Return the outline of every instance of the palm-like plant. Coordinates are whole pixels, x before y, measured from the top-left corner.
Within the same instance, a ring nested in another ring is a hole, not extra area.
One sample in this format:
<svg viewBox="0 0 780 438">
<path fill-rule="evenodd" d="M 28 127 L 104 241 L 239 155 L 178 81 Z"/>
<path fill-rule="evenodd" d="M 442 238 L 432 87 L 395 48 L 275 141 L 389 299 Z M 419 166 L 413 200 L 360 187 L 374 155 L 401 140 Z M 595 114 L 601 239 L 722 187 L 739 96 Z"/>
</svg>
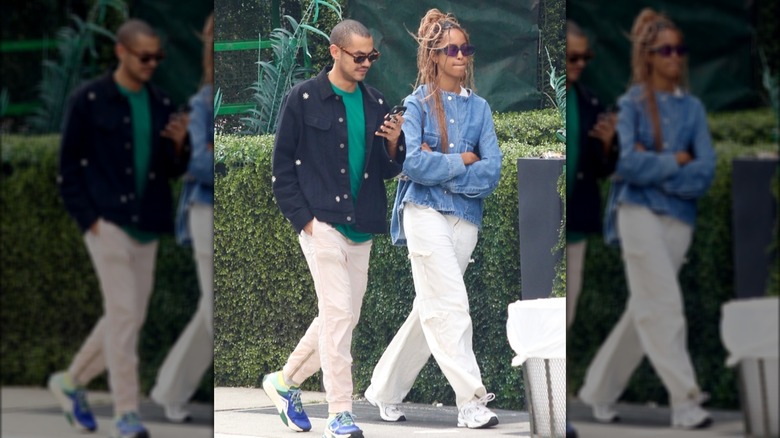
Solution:
<svg viewBox="0 0 780 438">
<path fill-rule="evenodd" d="M 41 104 L 29 121 L 32 128 L 40 132 L 56 132 L 60 127 L 63 119 L 67 97 L 91 73 L 84 62 L 87 50 L 93 58 L 97 57 L 97 51 L 95 47 L 96 35 L 102 35 L 114 41 L 114 35 L 104 27 L 108 10 L 113 10 L 119 13 L 123 22 L 128 16 L 127 6 L 123 0 L 98 0 L 91 9 L 86 21 L 75 15 L 71 14 L 70 18 L 73 22 L 73 27 L 63 27 L 57 33 L 59 57 L 58 61 L 44 60 L 42 64 L 43 70 L 43 78 L 39 86 L 39 93 Z"/>
<path fill-rule="evenodd" d="M 273 30 L 270 35 L 270 40 L 273 53 L 273 61 L 258 61 L 258 81 L 248 88 L 254 91 L 253 99 L 256 107 L 247 111 L 248 116 L 241 119 L 245 124 L 246 128 L 245 133 L 252 134 L 274 133 L 276 129 L 278 116 L 283 98 L 294 85 L 303 80 L 311 73 L 311 69 L 299 63 L 299 56 L 311 58 L 308 48 L 308 33 L 312 32 L 328 39 L 328 35 L 308 23 L 316 23 L 319 15 L 320 6 L 331 8 L 341 19 L 341 7 L 336 0 L 312 0 L 299 22 L 287 14 L 284 18 L 290 23 L 291 30 L 279 28 Z"/>
<path fill-rule="evenodd" d="M 557 75 L 548 50 L 545 48 L 546 53 L 550 64 L 550 69 L 549 73 L 550 80 L 549 84 L 555 93 L 555 99 L 553 99 L 548 95 L 554 106 L 558 109 L 559 115 L 561 119 L 562 127 L 556 131 L 556 136 L 558 140 L 564 143 L 566 142 L 566 75 Z"/>
</svg>

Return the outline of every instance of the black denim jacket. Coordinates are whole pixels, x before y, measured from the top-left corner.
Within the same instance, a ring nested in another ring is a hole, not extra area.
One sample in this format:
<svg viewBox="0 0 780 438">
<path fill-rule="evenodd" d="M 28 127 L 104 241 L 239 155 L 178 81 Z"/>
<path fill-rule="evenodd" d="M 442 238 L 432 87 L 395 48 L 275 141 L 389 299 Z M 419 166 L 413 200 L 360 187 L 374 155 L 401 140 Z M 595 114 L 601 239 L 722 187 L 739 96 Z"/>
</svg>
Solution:
<svg viewBox="0 0 780 438">
<path fill-rule="evenodd" d="M 173 232 L 172 197 L 169 180 L 182 174 L 186 169 L 189 158 L 189 140 L 185 141 L 184 151 L 177 155 L 172 141 L 160 135 L 175 108 L 170 99 L 154 86 L 146 85 L 149 95 L 152 140 L 150 162 L 147 175 L 147 183 L 143 194 L 136 193 L 133 136 L 130 104 L 120 92 L 111 72 L 80 87 L 70 97 L 61 140 L 58 184 L 67 211 L 76 221 L 84 233 L 99 217 L 121 226 L 133 225 L 142 230 L 153 232 Z"/>
<path fill-rule="evenodd" d="M 384 233 L 388 232 L 386 191 L 383 180 L 399 175 L 405 155 L 404 136 L 399 137 L 396 157 L 390 157 L 387 152 L 384 138 L 375 135 L 389 109 L 383 95 L 377 90 L 360 82 L 364 106 L 366 141 L 366 157 L 362 183 L 355 206 L 351 197 L 347 141 L 348 135 L 345 105 L 333 90 L 327 76 L 330 67 L 326 67 L 318 76 L 295 86 L 285 98 L 282 108 L 276 136 L 273 157 L 273 191 L 282 213 L 292 224 L 296 232 L 300 233 L 304 226 L 315 217 L 321 222 L 353 225 L 356 230 L 368 233 Z"/>
<path fill-rule="evenodd" d="M 604 108 L 593 93 L 581 84 L 576 83 L 568 92 L 576 92 L 580 119 L 580 132 L 572 132 L 568 135 L 578 135 L 580 148 L 577 168 L 569 171 L 576 171 L 575 183 L 571 193 L 567 198 L 567 230 L 576 232 L 589 233 L 601 233 L 602 227 L 601 223 L 602 209 L 599 181 L 609 176 L 614 172 L 619 152 L 617 137 L 606 154 L 600 140 L 587 134 L 598 121 L 598 115 L 603 112 Z"/>
</svg>

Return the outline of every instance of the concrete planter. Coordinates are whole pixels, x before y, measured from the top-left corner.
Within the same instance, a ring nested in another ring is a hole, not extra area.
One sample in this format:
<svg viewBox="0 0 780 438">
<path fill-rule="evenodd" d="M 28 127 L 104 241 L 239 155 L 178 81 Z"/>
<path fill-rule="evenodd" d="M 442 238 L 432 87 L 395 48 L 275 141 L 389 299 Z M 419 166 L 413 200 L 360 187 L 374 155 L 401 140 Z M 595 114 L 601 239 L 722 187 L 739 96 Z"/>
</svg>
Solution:
<svg viewBox="0 0 780 438">
<path fill-rule="evenodd" d="M 564 159 L 519 158 L 517 163 L 518 169 L 518 196 L 519 236 L 521 264 L 522 296 L 523 300 L 550 297 L 555 276 L 555 268 L 562 256 L 562 251 L 553 254 L 552 250 L 558 242 L 559 232 L 562 216 L 562 202 L 557 190 L 558 179 L 563 170 Z"/>
</svg>

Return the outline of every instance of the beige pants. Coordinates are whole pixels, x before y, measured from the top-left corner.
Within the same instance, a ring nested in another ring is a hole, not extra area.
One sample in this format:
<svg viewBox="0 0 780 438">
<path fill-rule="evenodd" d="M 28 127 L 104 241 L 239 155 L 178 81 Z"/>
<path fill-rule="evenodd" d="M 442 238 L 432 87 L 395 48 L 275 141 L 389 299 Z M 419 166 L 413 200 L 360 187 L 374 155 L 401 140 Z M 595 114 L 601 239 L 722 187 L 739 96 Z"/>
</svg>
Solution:
<svg viewBox="0 0 780 438">
<path fill-rule="evenodd" d="M 567 328 L 571 326 L 575 318 L 578 299 L 582 288 L 584 259 L 587 245 L 587 240 L 583 240 L 575 243 L 567 243 L 567 252 L 566 293 L 567 315 Z"/>
<path fill-rule="evenodd" d="M 352 361 L 351 350 L 352 332 L 358 322 L 363 298 L 367 287 L 369 259 L 372 242 L 356 243 L 349 240 L 331 226 L 315 219 L 311 236 L 302 230 L 299 240 L 312 276 L 318 300 L 318 314 L 288 359 L 283 369 L 285 377 L 299 384 L 322 368 L 323 382 L 330 413 L 352 411 L 352 400 L 353 384 L 351 370 Z"/>
<path fill-rule="evenodd" d="M 614 403 L 619 397 L 645 353 L 667 390 L 672 405 L 696 398 L 700 391 L 687 349 L 687 333 L 682 296 L 677 276 L 692 238 L 692 227 L 674 218 L 655 214 L 645 207 L 624 204 L 618 207 L 617 225 L 622 244 L 622 252 L 630 294 L 626 310 L 599 350 L 588 369 L 579 397 L 587 403 Z"/>
<path fill-rule="evenodd" d="M 134 240 L 124 231 L 114 224 L 100 219 L 98 225 L 98 233 L 86 232 L 84 239 L 99 280 L 103 301 L 104 313 L 74 358 L 68 370 L 76 383 L 85 385 L 108 368 L 109 382 L 114 403 L 114 410 L 117 415 L 130 411 L 139 411 L 139 388 L 137 347 L 140 330 L 145 319 L 148 302 L 153 288 L 154 268 L 158 241 L 142 244 Z"/>
<path fill-rule="evenodd" d="M 468 296 L 463 277 L 478 239 L 478 227 L 454 216 L 444 215 L 433 209 L 406 203 L 403 217 L 412 269 L 416 295 L 411 312 L 388 346 L 373 371 L 369 392 L 378 401 L 393 404 L 401 403 L 412 387 L 417 376 L 432 355 L 455 392 L 457 406 L 461 407 L 476 397 L 483 397 L 486 393 L 473 350 L 472 339 L 473 328 L 469 312 Z"/>
<path fill-rule="evenodd" d="M 156 383 L 151 393 L 152 399 L 161 404 L 185 404 L 192 396 L 213 359 L 213 206 L 206 204 L 196 203 L 189 207 L 189 222 L 201 293 L 196 312 L 168 354 L 158 373 Z"/>
</svg>

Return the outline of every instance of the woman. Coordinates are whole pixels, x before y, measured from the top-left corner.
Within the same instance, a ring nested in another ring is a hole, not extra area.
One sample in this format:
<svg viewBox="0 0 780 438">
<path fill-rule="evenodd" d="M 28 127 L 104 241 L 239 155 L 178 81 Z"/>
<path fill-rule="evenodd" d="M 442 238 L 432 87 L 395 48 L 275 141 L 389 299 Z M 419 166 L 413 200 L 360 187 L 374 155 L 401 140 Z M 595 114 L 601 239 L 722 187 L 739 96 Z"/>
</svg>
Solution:
<svg viewBox="0 0 780 438">
<path fill-rule="evenodd" d="M 391 234 L 394 244 L 409 246 L 416 297 L 410 314 L 378 362 L 365 395 L 369 402 L 379 407 L 381 417 L 387 421 L 401 421 L 406 418 L 397 406 L 410 390 L 417 375 L 432 354 L 456 393 L 459 427 L 480 428 L 496 425 L 499 419 L 485 405 L 495 397 L 484 388 L 472 346 L 472 326 L 463 275 L 476 244 L 482 217 L 483 201 L 498 185 L 502 156 L 498 146 L 489 105 L 469 88 L 473 82 L 473 47 L 466 32 L 453 15 L 432 8 L 422 19 L 416 38 L 419 44 L 417 58 L 418 68 L 417 89 L 404 101 L 407 108 L 403 129 L 407 145 L 406 158 L 392 213 Z"/>
<path fill-rule="evenodd" d="M 173 422 L 185 422 L 191 417 L 184 407 L 197 388 L 206 370 L 210 367 L 213 357 L 213 210 L 214 197 L 213 66 L 213 14 L 208 17 L 203 30 L 204 58 L 203 62 L 204 78 L 201 88 L 191 100 L 192 110 L 188 127 L 192 150 L 187 172 L 185 176 L 177 214 L 176 238 L 180 244 L 192 245 L 197 268 L 201 294 L 197 310 L 182 334 L 168 354 L 158 373 L 156 384 L 151 393 L 151 398 L 165 408 L 166 418 Z"/>
<path fill-rule="evenodd" d="M 668 391 L 672 411 L 671 426 L 686 429 L 705 427 L 712 423 L 709 414 L 699 406 L 708 398 L 699 388 L 686 345 L 686 324 L 680 287 L 677 276 L 691 242 L 696 215 L 696 200 L 706 192 L 713 178 L 715 158 L 708 129 L 705 110 L 700 101 L 685 91 L 687 50 L 680 30 L 666 17 L 650 9 L 644 9 L 636 19 L 631 32 L 633 84 L 619 102 L 620 109 L 617 128 L 621 151 L 611 192 L 605 231 L 607 242 L 620 243 L 629 289 L 629 297 L 626 309 L 588 369 L 584 385 L 579 394 L 581 399 L 592 406 L 596 420 L 607 422 L 618 420 L 613 406 L 645 353 Z"/>
</svg>

